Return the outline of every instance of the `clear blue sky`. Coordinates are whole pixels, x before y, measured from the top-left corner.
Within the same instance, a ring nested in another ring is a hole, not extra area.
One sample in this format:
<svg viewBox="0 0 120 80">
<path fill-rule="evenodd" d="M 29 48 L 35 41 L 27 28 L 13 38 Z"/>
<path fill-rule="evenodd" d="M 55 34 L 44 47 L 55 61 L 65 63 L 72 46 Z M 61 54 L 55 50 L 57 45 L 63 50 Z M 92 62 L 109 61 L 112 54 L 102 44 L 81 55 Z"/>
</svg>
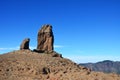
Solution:
<svg viewBox="0 0 120 80">
<path fill-rule="evenodd" d="M 110 60 L 120 61 L 120 9 L 120 0 L 0 0 L 0 53 L 3 53 L 8 52 L 13 50 L 17 50 L 23 39 L 28 37 L 31 39 L 30 46 L 32 47 L 36 47 L 37 43 L 37 33 L 43 24 L 50 24 L 53 26 L 53 30 L 55 38 L 55 50 L 63 55 L 63 57 L 69 58 L 76 62 L 80 63 L 85 62 L 95 62 L 109 59 Z"/>
</svg>

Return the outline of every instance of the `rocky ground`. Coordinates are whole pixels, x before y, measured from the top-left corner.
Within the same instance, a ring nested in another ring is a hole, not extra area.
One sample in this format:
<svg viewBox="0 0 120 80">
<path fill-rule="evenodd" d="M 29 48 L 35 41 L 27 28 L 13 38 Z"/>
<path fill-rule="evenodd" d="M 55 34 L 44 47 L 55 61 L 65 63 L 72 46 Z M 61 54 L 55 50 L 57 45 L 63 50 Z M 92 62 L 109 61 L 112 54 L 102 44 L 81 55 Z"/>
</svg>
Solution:
<svg viewBox="0 0 120 80">
<path fill-rule="evenodd" d="M 120 80 L 120 75 L 114 74 L 107 74 L 100 72 L 94 72 L 89 69 L 82 66 L 78 65 L 70 60 L 60 57 L 61 56 L 55 53 L 57 52 L 47 53 L 41 53 L 33 52 L 29 50 L 17 50 L 19 51 L 15 51 L 1 55 L 0 56 L 0 80 Z"/>
</svg>

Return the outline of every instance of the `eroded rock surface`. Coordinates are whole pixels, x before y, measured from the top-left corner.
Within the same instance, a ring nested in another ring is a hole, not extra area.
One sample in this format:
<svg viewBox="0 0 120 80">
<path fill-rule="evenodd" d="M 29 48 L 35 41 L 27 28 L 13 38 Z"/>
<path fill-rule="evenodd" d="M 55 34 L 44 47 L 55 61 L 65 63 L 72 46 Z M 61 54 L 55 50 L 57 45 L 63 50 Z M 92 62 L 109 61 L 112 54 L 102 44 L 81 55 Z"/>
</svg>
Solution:
<svg viewBox="0 0 120 80">
<path fill-rule="evenodd" d="M 20 46 L 20 50 L 29 49 L 29 44 L 30 40 L 31 39 L 28 38 L 24 39 Z"/>
<path fill-rule="evenodd" d="M 52 30 L 52 26 L 47 24 L 48 25 L 43 25 L 41 29 L 39 30 L 37 40 L 37 50 L 40 51 L 44 51 L 42 52 L 48 51 L 49 52 L 54 50 L 53 44 L 54 42 L 54 38 Z"/>
</svg>

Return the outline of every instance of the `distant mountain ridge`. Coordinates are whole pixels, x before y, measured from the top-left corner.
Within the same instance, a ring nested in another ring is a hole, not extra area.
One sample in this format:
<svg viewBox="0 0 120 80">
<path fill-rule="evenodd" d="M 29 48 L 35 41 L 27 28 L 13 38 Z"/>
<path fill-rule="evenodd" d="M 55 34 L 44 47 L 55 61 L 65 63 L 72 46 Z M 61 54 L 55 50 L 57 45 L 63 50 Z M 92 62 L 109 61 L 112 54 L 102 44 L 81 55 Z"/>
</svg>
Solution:
<svg viewBox="0 0 120 80">
<path fill-rule="evenodd" d="M 100 62 L 94 63 L 85 63 L 79 64 L 88 68 L 89 68 L 94 71 L 98 71 L 108 73 L 115 73 L 120 74 L 120 61 L 115 61 L 105 60 Z"/>
</svg>

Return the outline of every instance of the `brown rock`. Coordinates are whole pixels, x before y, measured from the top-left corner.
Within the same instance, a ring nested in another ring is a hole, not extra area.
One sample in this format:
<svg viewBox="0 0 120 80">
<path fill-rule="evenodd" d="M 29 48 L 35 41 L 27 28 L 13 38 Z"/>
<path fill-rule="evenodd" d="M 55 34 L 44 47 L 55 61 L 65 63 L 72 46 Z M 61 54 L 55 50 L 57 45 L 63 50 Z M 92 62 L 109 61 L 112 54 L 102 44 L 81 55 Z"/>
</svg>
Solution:
<svg viewBox="0 0 120 80">
<path fill-rule="evenodd" d="M 25 39 L 24 39 L 20 46 L 20 50 L 27 49 L 29 49 L 29 44 L 30 40 L 31 39 L 27 38 Z"/>
<path fill-rule="evenodd" d="M 53 48 L 54 38 L 52 30 L 52 26 L 47 24 L 48 25 L 43 25 L 41 29 L 39 30 L 37 40 L 37 50 L 40 51 L 49 51 L 47 52 L 53 51 Z"/>
<path fill-rule="evenodd" d="M 43 70 L 43 74 L 49 74 L 50 73 L 50 69 L 46 67 L 44 67 Z"/>
<path fill-rule="evenodd" d="M 54 57 L 58 57 L 63 58 L 62 55 L 63 54 L 53 53 L 52 57 L 53 56 Z"/>
</svg>

